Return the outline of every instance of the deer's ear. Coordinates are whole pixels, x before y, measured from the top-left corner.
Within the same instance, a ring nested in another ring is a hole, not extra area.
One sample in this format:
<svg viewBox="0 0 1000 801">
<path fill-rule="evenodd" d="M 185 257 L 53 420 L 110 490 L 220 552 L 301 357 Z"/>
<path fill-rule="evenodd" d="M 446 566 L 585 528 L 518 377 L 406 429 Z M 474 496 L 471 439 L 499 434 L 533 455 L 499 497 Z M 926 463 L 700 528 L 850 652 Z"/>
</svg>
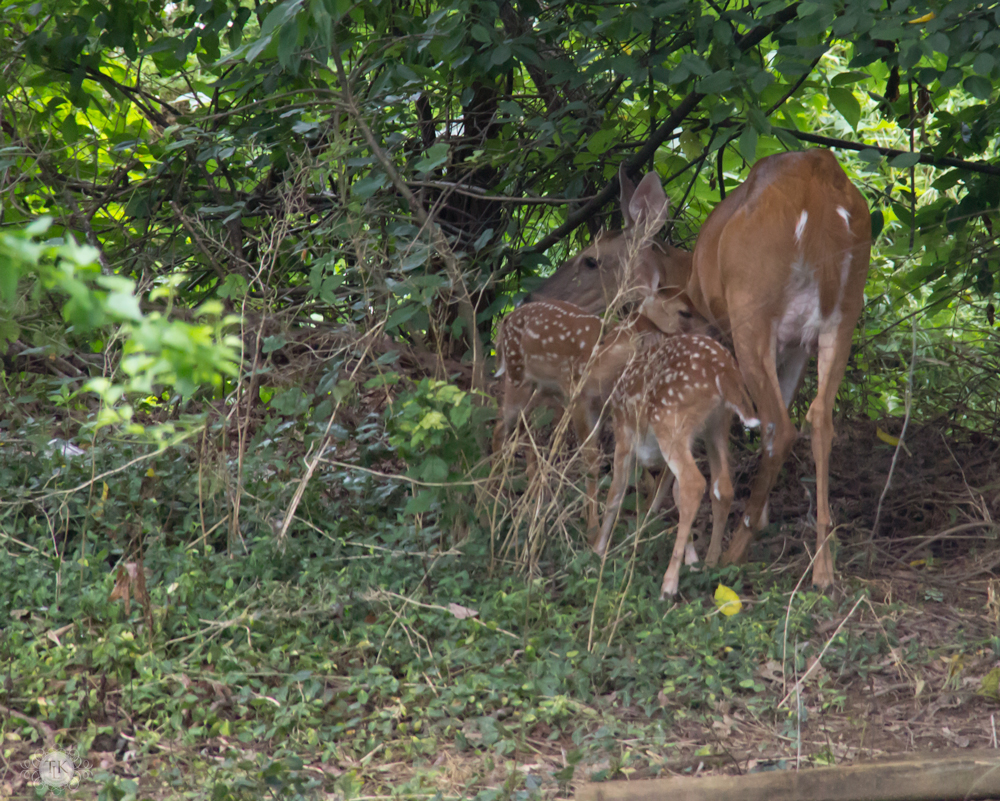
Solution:
<svg viewBox="0 0 1000 801">
<path fill-rule="evenodd" d="M 634 225 L 635 221 L 630 215 L 630 206 L 636 187 L 628 175 L 624 164 L 619 167 L 618 176 L 620 187 L 620 206 L 623 217 L 623 228 L 628 229 Z"/>
<path fill-rule="evenodd" d="M 626 228 L 634 227 L 641 229 L 642 235 L 651 236 L 657 234 L 668 218 L 669 210 L 669 203 L 658 175 L 654 173 L 647 173 L 631 195 L 628 204 L 628 213 L 622 215 L 632 224 L 627 224 Z"/>
</svg>

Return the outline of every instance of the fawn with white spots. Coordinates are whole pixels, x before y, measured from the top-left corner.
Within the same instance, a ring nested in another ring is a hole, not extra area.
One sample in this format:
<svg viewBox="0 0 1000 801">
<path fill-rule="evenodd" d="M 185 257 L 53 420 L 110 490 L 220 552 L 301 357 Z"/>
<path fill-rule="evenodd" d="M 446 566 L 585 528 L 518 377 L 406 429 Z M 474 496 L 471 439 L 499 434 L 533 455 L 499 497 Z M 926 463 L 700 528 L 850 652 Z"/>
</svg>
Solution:
<svg viewBox="0 0 1000 801">
<path fill-rule="evenodd" d="M 555 394 L 566 403 L 579 445 L 585 449 L 590 472 L 587 486 L 589 531 L 595 534 L 599 523 L 597 507 L 597 475 L 598 457 L 596 435 L 592 435 L 614 383 L 633 354 L 652 338 L 691 328 L 692 318 L 689 301 L 675 288 L 648 296 L 636 314 L 605 332 L 602 318 L 587 313 L 572 304 L 555 301 L 537 301 L 525 304 L 511 312 L 502 322 L 497 347 L 500 367 L 495 375 L 503 378 L 503 394 L 499 418 L 493 435 L 493 452 L 499 452 L 504 438 L 516 428 L 519 418 L 532 404 L 537 394 Z M 535 468 L 529 453 L 529 473 Z"/>
<path fill-rule="evenodd" d="M 674 495 L 680 517 L 672 557 L 662 583 L 661 598 L 677 594 L 681 563 L 697 563 L 697 555 L 689 539 L 691 528 L 707 485 L 692 455 L 691 446 L 696 436 L 705 441 L 711 472 L 712 533 L 706 561 L 711 566 L 716 565 L 733 496 L 729 467 L 728 442 L 733 411 L 738 414 L 746 426 L 758 425 L 738 366 L 730 353 L 716 341 L 704 335 L 679 335 L 661 339 L 646 349 L 636 353 L 626 367 L 609 398 L 615 437 L 614 470 L 600 538 L 594 548 L 599 555 L 605 553 L 626 488 L 634 457 L 646 468 L 657 469 L 666 466 L 676 479 Z M 661 505 L 670 482 L 665 471 L 650 507 L 651 514 Z"/>
<path fill-rule="evenodd" d="M 766 524 L 768 496 L 797 436 L 787 411 L 812 353 L 817 355 L 818 389 L 805 418 L 812 426 L 812 450 L 816 467 L 816 514 L 817 544 L 812 583 L 824 589 L 834 582 L 834 565 L 830 549 L 829 460 L 833 434 L 833 404 L 849 358 L 852 334 L 864 305 L 864 289 L 870 261 L 871 227 L 867 203 L 829 151 L 818 149 L 767 156 L 754 165 L 745 181 L 724 198 L 706 220 L 696 243 L 686 292 L 698 313 L 731 337 L 738 363 L 761 422 L 763 457 L 744 516 L 722 560 L 727 563 L 744 561 L 754 533 Z M 567 269 L 565 277 L 558 272 L 549 281 L 548 297 L 575 302 L 615 290 L 613 274 L 587 280 L 587 274 Z M 617 280 L 623 287 L 631 281 L 622 269 Z"/>
</svg>

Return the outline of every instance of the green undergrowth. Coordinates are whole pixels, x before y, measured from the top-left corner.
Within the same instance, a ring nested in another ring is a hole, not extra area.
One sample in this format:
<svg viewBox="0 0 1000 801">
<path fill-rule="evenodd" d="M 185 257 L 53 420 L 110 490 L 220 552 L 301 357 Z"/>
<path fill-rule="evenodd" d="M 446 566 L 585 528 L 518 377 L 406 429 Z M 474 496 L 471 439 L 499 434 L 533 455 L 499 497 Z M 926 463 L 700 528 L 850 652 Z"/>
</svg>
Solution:
<svg viewBox="0 0 1000 801">
<path fill-rule="evenodd" d="M 850 608 L 755 570 L 683 571 L 679 603 L 657 600 L 669 544 L 661 537 L 606 560 L 554 540 L 541 553 L 535 577 L 492 557 L 490 539 L 461 486 L 426 494 L 415 511 L 408 479 L 380 477 L 396 454 L 377 417 L 370 416 L 336 437 L 337 457 L 310 482 L 285 540 L 274 534 L 300 468 L 274 444 L 291 433 L 288 422 L 268 421 L 247 450 L 240 526 L 233 532 L 224 458 L 191 441 L 143 460 L 143 449 L 97 438 L 75 457 L 28 419 L 2 442 L 0 479 L 9 495 L 0 508 L 0 652 L 5 680 L 0 696 L 5 758 L 12 765 L 42 751 L 45 728 L 60 748 L 97 766 L 74 797 L 108 799 L 315 797 L 555 798 L 568 796 L 576 782 L 652 769 L 679 753 L 693 726 L 705 732 L 735 708 L 749 719 L 796 732 L 795 706 L 778 709 L 775 685 L 760 676 L 784 674 L 790 687 L 825 646 L 819 692 L 830 706 L 844 702 L 838 677 L 848 663 L 854 676 L 883 661 L 894 641 L 890 623 L 873 635 L 817 634 L 817 626 Z M 425 385 L 417 395 L 437 399 L 426 407 L 445 421 L 424 444 L 450 466 L 474 445 L 467 431 L 453 440 L 445 422 L 471 425 L 463 399 Z M 712 600 L 720 580 L 741 594 L 743 611 L 724 617 Z M 464 541 L 444 550 L 456 528 L 469 531 Z M 299 420 L 305 441 L 316 432 Z"/>
<path fill-rule="evenodd" d="M 573 778 L 604 777 L 647 760 L 650 750 L 669 758 L 684 720 L 712 720 L 726 699 L 773 723 L 775 698 L 756 676 L 759 666 L 773 659 L 800 673 L 816 650 L 810 639 L 814 620 L 835 613 L 830 600 L 803 593 L 790 603 L 786 588 L 776 586 L 756 594 L 735 617 L 720 616 L 710 599 L 716 573 L 688 574 L 682 589 L 689 603 L 657 602 L 658 576 L 637 575 L 626 595 L 621 592 L 625 562 L 609 562 L 598 593 L 599 560 L 579 554 L 543 578 L 528 580 L 499 567 L 491 573 L 483 543 L 468 541 L 458 555 L 428 556 L 385 547 L 378 531 L 341 528 L 335 535 L 298 530 L 280 551 L 270 537 L 251 538 L 237 559 L 214 547 L 149 542 L 144 555 L 148 604 L 133 596 L 130 612 L 111 594 L 118 575 L 105 548 L 80 558 L 70 542 L 62 560 L 40 551 L 25 551 L 1 567 L 4 672 L 9 678 L 2 703 L 50 725 L 62 747 L 79 752 L 131 749 L 140 776 L 127 779 L 108 769 L 95 775 L 105 798 L 149 797 L 250 798 L 267 788 L 279 797 L 308 797 L 321 790 L 348 797 L 376 794 L 530 798 L 560 793 Z M 496 771 L 534 756 L 546 743 L 565 752 L 565 767 L 497 786 Z M 443 792 L 433 765 L 443 751 L 475 767 Z M 15 716 L 2 723 L 9 751 L 16 742 L 38 742 L 35 728 Z M 848 641 L 835 642 L 823 658 L 832 665 L 847 657 Z M 646 743 L 641 757 L 622 743 L 639 737 Z M 867 643 L 872 659 L 889 644 Z M 724 578 L 740 589 L 740 578 L 730 571 Z M 409 766 L 382 773 L 379 765 Z"/>
</svg>

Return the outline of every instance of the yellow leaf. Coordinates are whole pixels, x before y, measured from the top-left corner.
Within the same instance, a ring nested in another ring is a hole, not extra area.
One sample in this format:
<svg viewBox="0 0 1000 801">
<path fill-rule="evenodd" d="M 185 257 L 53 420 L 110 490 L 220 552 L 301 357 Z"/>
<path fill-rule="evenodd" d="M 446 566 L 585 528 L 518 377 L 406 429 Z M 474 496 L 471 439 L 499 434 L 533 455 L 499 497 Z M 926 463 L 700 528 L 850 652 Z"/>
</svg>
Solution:
<svg viewBox="0 0 1000 801">
<path fill-rule="evenodd" d="M 899 438 L 889 434 L 882 429 L 877 427 L 876 432 L 877 438 L 886 443 L 892 446 L 898 446 L 899 442 Z"/>
<path fill-rule="evenodd" d="M 894 447 L 900 446 L 900 439 L 877 427 L 876 431 L 876 435 L 878 439 Z M 912 455 L 904 442 L 901 446 L 908 456 Z"/>
<path fill-rule="evenodd" d="M 931 12 L 922 16 L 909 21 L 909 24 L 919 24 L 928 22 L 936 18 L 936 14 L 933 12 Z"/>
<path fill-rule="evenodd" d="M 727 586 L 720 584 L 715 591 L 714 598 L 716 604 L 722 614 L 726 616 L 732 616 L 738 613 L 742 610 L 742 604 L 737 593 Z"/>
<path fill-rule="evenodd" d="M 980 687 L 976 693 L 996 701 L 1000 701 L 1000 668 L 994 668 L 982 678 Z"/>
</svg>

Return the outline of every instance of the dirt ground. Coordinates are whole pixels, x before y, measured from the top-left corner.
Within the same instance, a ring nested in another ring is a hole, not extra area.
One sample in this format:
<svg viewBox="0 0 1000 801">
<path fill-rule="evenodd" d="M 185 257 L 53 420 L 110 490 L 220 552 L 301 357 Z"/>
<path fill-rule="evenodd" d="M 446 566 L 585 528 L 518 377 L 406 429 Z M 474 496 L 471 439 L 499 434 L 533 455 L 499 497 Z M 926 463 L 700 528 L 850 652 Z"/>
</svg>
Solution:
<svg viewBox="0 0 1000 801">
<path fill-rule="evenodd" d="M 844 593 L 866 588 L 872 601 L 859 604 L 846 618 L 824 621 L 817 633 L 826 640 L 842 625 L 860 636 L 891 625 L 899 645 L 883 663 L 863 675 L 847 664 L 835 677 L 819 666 L 803 685 L 797 727 L 794 732 L 753 717 L 743 705 L 724 703 L 713 726 L 691 718 L 674 731 L 682 753 L 666 763 L 651 759 L 648 768 L 621 772 L 615 778 L 745 772 L 808 765 L 839 764 L 912 752 L 999 747 L 997 734 L 1000 625 L 1000 544 L 1000 443 L 976 433 L 954 432 L 946 439 L 937 425 L 910 426 L 886 491 L 886 481 L 896 448 L 884 440 L 900 433 L 898 428 L 872 422 L 840 422 L 831 460 L 831 501 L 838 535 L 837 566 Z M 809 564 L 803 544 L 814 539 L 813 466 L 808 436 L 800 438 L 770 501 L 771 521 L 779 531 L 756 541 L 750 559 L 801 575 Z M 757 459 L 752 448 L 734 449 L 735 512 L 745 503 Z M 775 696 L 783 699 L 791 688 L 778 671 L 765 664 L 758 674 Z M 917 644 L 933 657 L 923 664 L 906 656 Z M 836 703 L 830 703 L 830 683 L 841 689 Z M 593 765 L 591 771 L 613 766 Z M 994 647 L 982 646 L 993 637 Z"/>
</svg>

